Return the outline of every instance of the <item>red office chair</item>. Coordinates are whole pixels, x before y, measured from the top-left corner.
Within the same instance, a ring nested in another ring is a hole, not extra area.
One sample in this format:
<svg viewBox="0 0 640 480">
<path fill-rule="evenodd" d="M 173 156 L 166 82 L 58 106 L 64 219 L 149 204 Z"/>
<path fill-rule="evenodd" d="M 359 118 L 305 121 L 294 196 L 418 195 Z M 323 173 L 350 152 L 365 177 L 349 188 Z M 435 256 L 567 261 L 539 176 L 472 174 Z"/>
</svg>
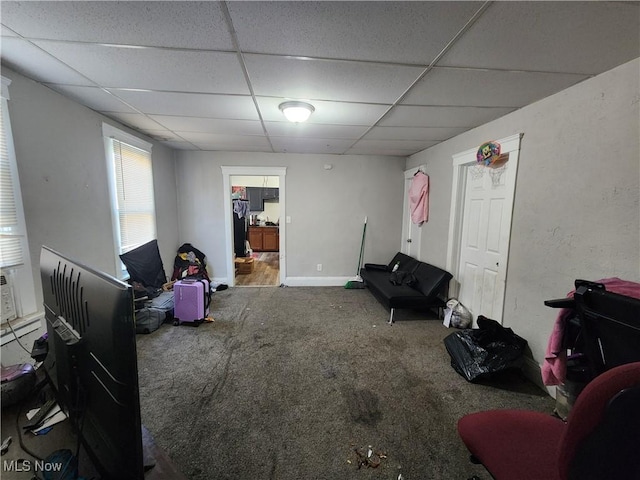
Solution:
<svg viewBox="0 0 640 480">
<path fill-rule="evenodd" d="M 640 361 L 619 366 L 605 372 L 591 381 L 577 398 L 566 423 L 550 415 L 538 412 L 515 410 L 497 410 L 474 413 L 462 417 L 458 423 L 458 433 L 472 455 L 472 461 L 482 464 L 496 480 L 593 480 L 640 479 L 640 455 L 637 450 L 640 443 Z"/>
</svg>

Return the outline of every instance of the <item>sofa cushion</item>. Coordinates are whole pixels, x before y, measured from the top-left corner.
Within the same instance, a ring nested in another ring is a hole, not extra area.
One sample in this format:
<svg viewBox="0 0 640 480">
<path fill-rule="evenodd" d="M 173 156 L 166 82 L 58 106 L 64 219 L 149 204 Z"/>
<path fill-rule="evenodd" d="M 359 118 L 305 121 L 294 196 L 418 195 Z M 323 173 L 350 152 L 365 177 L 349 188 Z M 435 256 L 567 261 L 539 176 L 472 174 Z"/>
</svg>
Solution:
<svg viewBox="0 0 640 480">
<path fill-rule="evenodd" d="M 391 272 L 394 266 L 399 262 L 399 266 L 398 270 L 406 271 L 411 273 L 417 267 L 420 262 L 416 259 L 402 253 L 398 252 L 393 258 L 388 267 L 389 272 Z"/>
<path fill-rule="evenodd" d="M 391 272 L 386 264 L 379 264 L 365 263 L 364 265 L 364 269 L 368 271 L 372 271 L 374 270 L 386 272 Z"/>
<path fill-rule="evenodd" d="M 363 268 L 361 275 L 369 289 L 381 302 L 391 308 L 406 308 L 419 307 L 424 305 L 426 298 L 421 292 L 407 285 L 394 285 L 389 280 L 390 276 L 390 272 L 365 270 Z"/>
<path fill-rule="evenodd" d="M 419 264 L 414 272 L 413 272 L 418 282 L 419 283 L 413 287 L 415 288 L 428 298 L 436 295 L 443 289 L 443 285 L 451 280 L 452 275 L 448 272 L 432 265 L 421 262 Z"/>
</svg>

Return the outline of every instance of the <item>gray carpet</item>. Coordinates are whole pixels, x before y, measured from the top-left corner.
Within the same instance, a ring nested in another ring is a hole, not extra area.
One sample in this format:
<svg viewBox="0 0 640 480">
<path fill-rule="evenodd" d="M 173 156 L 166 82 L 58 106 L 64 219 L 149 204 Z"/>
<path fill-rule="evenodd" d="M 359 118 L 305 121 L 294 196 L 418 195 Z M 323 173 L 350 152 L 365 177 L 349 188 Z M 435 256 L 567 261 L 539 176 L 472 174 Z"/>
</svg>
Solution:
<svg viewBox="0 0 640 480">
<path fill-rule="evenodd" d="M 405 480 L 491 478 L 481 466 L 471 464 L 456 431 L 457 418 L 468 412 L 501 407 L 532 409 L 551 413 L 554 405 L 550 397 L 517 374 L 509 374 L 491 384 L 469 384 L 452 369 L 442 338 L 453 332 L 428 313 L 398 311 L 396 325 L 387 326 L 388 312 L 365 290 L 349 290 L 339 287 L 244 288 L 231 288 L 213 295 L 212 312 L 216 322 L 195 327 L 165 324 L 155 333 L 138 336 L 139 375 L 142 421 L 188 479 L 296 479 L 398 479 L 400 473 Z M 356 449 L 369 446 L 384 454 L 377 468 L 359 465 Z"/>
</svg>

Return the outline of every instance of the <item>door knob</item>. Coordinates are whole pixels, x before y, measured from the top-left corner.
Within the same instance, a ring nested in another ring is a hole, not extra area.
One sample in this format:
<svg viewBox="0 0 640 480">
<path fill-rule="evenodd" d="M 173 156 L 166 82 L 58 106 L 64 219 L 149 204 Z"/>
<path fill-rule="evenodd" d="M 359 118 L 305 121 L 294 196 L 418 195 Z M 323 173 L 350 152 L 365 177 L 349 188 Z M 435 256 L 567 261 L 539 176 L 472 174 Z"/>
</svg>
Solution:
<svg viewBox="0 0 640 480">
<path fill-rule="evenodd" d="M 410 239 L 405 240 L 408 242 L 406 243 L 410 243 L 413 241 Z"/>
</svg>

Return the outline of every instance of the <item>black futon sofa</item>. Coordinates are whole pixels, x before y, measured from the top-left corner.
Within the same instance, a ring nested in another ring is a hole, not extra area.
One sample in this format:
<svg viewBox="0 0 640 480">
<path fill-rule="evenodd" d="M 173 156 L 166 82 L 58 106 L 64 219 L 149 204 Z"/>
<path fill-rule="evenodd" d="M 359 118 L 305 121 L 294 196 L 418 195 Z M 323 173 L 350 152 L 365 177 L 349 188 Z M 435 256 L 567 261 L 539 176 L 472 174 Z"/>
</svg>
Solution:
<svg viewBox="0 0 640 480">
<path fill-rule="evenodd" d="M 395 308 L 436 308 L 439 316 L 446 305 L 449 283 L 452 277 L 449 272 L 399 252 L 398 252 L 388 265 L 380 264 L 367 264 L 359 271 L 365 285 L 376 298 L 385 306 L 390 309 L 390 317 L 388 323 L 393 324 Z M 399 264 L 395 274 L 393 271 L 395 264 Z"/>
</svg>

